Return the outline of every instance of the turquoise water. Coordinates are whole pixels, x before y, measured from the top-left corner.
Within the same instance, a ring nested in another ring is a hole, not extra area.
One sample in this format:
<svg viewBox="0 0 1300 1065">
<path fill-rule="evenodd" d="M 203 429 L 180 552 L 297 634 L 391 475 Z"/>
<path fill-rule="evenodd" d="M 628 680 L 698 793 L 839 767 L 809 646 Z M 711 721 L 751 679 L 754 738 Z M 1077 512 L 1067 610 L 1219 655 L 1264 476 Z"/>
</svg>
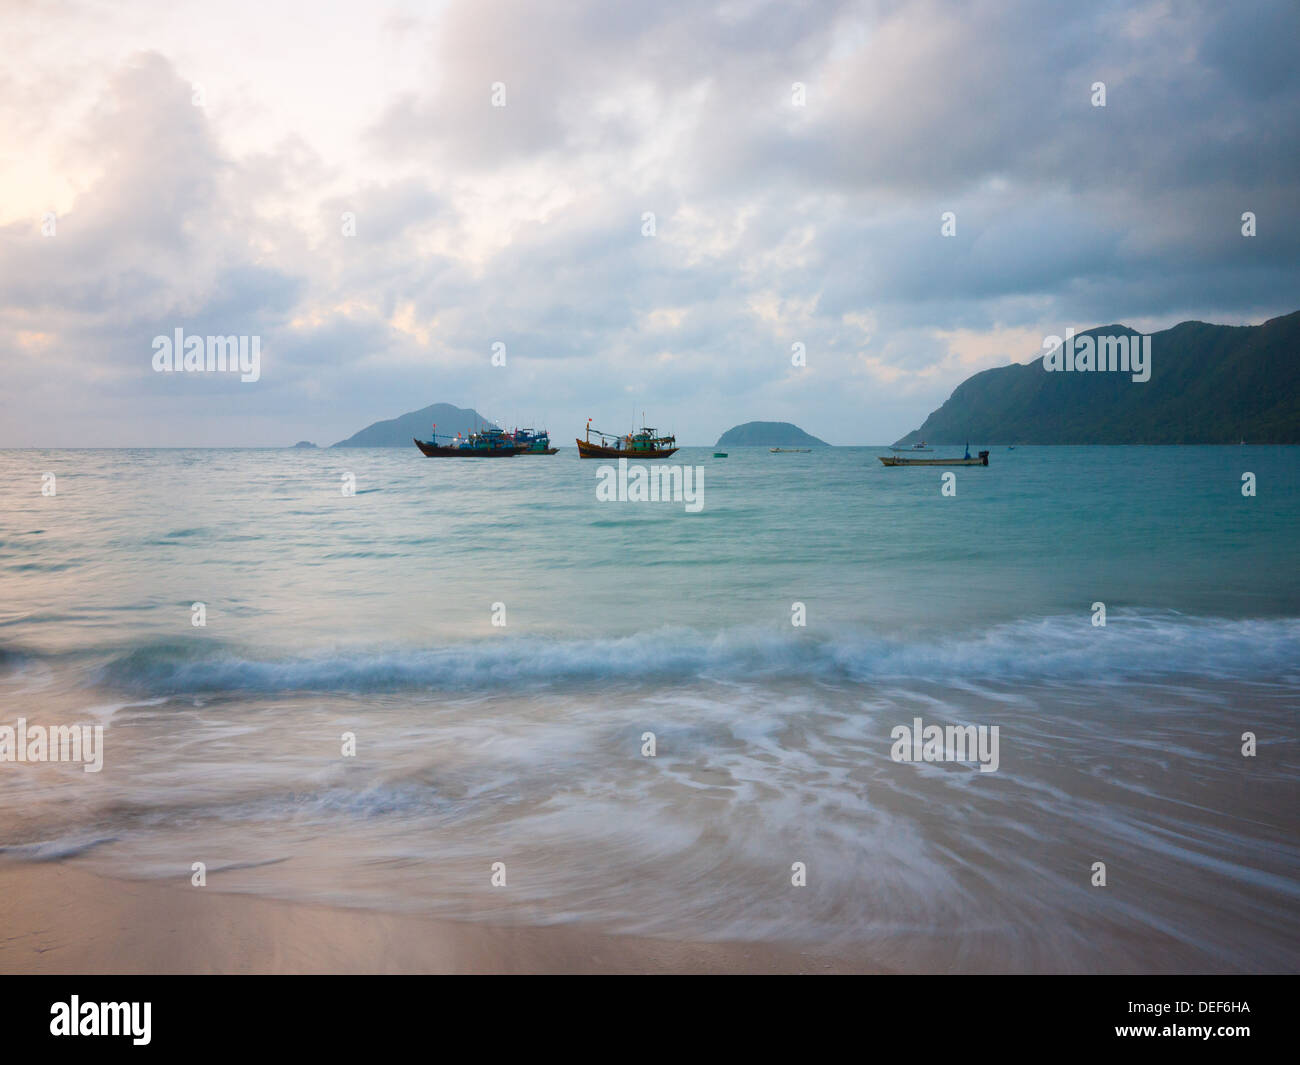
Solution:
<svg viewBox="0 0 1300 1065">
<path fill-rule="evenodd" d="M 574 452 L 489 461 L 423 459 L 415 450 L 0 451 L 0 726 L 17 719 L 106 723 L 104 771 L 0 763 L 0 843 L 11 860 L 59 858 L 118 875 L 185 878 L 193 860 L 207 860 L 215 887 L 475 919 L 578 923 L 672 937 L 784 940 L 864 953 L 901 969 L 1297 968 L 1296 691 L 1300 662 L 1300 448 L 1041 448 L 993 449 L 989 468 L 954 468 L 956 495 L 941 495 L 942 469 L 881 467 L 881 449 L 839 448 L 802 454 L 684 448 L 670 462 L 703 470 L 702 505 L 597 501 L 597 467 Z M 1000 726 L 1001 767 L 893 762 L 889 731 L 913 720 Z M 490 888 L 487 867 L 500 859 L 512 869 L 508 889 Z M 1089 885 L 1092 861 L 1108 861 L 1109 887 Z M 808 863 L 808 887 L 789 885 L 792 862 Z M 1258 756 L 1240 756 L 1244 730 L 1258 734 Z M 342 732 L 357 735 L 357 757 L 340 757 Z M 1257 475 L 1257 496 L 1242 497 L 1244 471 Z M 657 756 L 641 756 L 644 732 L 656 734 Z M 1107 626 L 1093 626 L 1093 603 L 1105 603 Z M 205 604 L 206 626 L 192 626 L 193 603 Z"/>
</svg>

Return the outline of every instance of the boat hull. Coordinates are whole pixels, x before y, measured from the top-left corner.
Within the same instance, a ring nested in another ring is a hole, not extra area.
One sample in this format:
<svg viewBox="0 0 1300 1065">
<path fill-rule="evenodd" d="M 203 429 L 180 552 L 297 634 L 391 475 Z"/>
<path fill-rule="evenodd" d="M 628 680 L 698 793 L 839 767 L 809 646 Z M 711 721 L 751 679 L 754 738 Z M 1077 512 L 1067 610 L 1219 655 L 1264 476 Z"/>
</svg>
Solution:
<svg viewBox="0 0 1300 1065">
<path fill-rule="evenodd" d="M 633 459 L 660 459 L 669 457 L 677 451 L 677 447 L 669 448 L 626 450 L 592 444 L 581 439 L 575 439 L 581 459 L 599 458 L 616 459 L 622 458 Z"/>
<path fill-rule="evenodd" d="M 512 447 L 500 448 L 464 448 L 435 445 L 413 438 L 415 444 L 424 456 L 429 457 L 486 458 L 497 457 L 512 457 L 520 452 L 520 449 Z"/>
<path fill-rule="evenodd" d="M 915 458 L 900 456 L 878 456 L 883 465 L 888 467 L 895 466 L 988 466 L 988 451 L 981 451 L 977 457 L 965 458 Z"/>
</svg>

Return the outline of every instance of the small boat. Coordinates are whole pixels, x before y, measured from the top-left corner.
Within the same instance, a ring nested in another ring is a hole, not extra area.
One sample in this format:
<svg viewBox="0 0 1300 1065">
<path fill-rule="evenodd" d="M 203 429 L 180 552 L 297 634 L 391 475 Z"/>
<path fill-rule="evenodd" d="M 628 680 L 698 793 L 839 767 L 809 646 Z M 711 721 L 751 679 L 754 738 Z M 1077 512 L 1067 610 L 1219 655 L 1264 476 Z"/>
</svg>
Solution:
<svg viewBox="0 0 1300 1065">
<path fill-rule="evenodd" d="M 891 450 L 898 452 L 931 452 L 934 450 L 928 447 L 926 441 L 922 441 L 905 448 L 895 446 L 891 446 Z"/>
<path fill-rule="evenodd" d="M 724 452 L 714 452 L 712 457 L 717 458 L 728 458 L 728 453 Z"/>
<path fill-rule="evenodd" d="M 444 444 L 438 443 L 439 434 L 433 433 L 431 440 L 425 442 L 413 437 L 416 447 L 427 457 L 465 457 L 469 458 L 510 457 L 522 452 L 512 435 L 499 428 L 491 427 L 462 437 L 458 432 L 454 437 L 441 436 L 450 443 Z"/>
<path fill-rule="evenodd" d="M 810 448 L 784 448 L 774 447 L 769 449 L 771 453 L 810 453 L 812 449 Z"/>
<path fill-rule="evenodd" d="M 580 458 L 605 458 L 656 459 L 669 457 L 678 449 L 675 442 L 675 435 L 659 435 L 656 429 L 644 426 L 639 430 L 620 436 L 591 429 L 591 419 L 587 419 L 586 440 L 579 438 L 575 440 L 578 447 Z M 598 444 L 590 441 L 591 431 L 596 431 L 601 440 Z"/>
<path fill-rule="evenodd" d="M 881 463 L 887 467 L 896 466 L 988 466 L 989 452 L 986 450 L 978 452 L 977 457 L 971 457 L 968 447 L 963 458 L 917 458 L 901 455 L 879 456 Z"/>
</svg>

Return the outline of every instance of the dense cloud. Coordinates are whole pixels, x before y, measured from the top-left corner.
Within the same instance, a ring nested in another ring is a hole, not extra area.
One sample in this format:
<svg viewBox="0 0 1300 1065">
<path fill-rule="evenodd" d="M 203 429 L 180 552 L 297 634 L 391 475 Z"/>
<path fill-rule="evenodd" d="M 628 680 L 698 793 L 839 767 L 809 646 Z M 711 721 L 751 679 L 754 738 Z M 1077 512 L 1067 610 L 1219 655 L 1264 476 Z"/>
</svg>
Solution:
<svg viewBox="0 0 1300 1065">
<path fill-rule="evenodd" d="M 1121 321 L 1150 329 L 1184 319 L 1253 322 L 1299 307 L 1300 75 L 1290 53 L 1300 29 L 1296 4 L 764 3 L 462 2 L 425 21 L 418 7 L 377 17 L 359 4 L 316 26 L 269 9 L 191 5 L 170 18 L 112 17 L 54 3 L 14 27 L 19 50 L 0 82 L 0 134 L 25 148 L 0 159 L 0 352 L 9 386 L 0 399 L 0 445 L 269 444 L 340 439 L 370 421 L 443 400 L 506 420 L 543 420 L 563 440 L 589 417 L 619 424 L 636 407 L 696 444 L 745 419 L 789 419 L 836 443 L 890 441 L 916 425 L 975 369 L 1035 357 L 1042 335 Z M 181 326 L 187 333 L 260 335 L 264 362 L 258 383 L 151 371 L 151 339 Z M 237 26 L 287 43 L 281 55 L 227 46 Z M 1241 237 L 1241 212 L 1257 214 L 1259 236 Z M 807 369 L 789 365 L 794 342 L 807 346 Z M 42 215 L 57 208 L 57 236 L 42 235 Z M 957 236 L 939 235 L 944 211 L 956 213 Z M 496 341 L 507 345 L 507 367 L 489 365 Z M 1091 106 L 1095 81 L 1106 82 L 1107 106 Z M 493 84 L 504 85 L 505 107 L 492 106 Z"/>
</svg>

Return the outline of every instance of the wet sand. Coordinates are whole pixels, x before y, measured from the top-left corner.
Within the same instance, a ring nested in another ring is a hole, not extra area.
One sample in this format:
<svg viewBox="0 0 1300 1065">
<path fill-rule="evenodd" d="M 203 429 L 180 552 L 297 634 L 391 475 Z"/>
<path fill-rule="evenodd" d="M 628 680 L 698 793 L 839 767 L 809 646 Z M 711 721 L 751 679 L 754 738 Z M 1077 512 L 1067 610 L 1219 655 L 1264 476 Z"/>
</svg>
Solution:
<svg viewBox="0 0 1300 1065">
<path fill-rule="evenodd" d="M 611 935 L 568 927 L 514 928 L 218 893 L 211 888 L 105 878 L 61 863 L 0 864 L 0 974 L 32 974 L 433 973 L 446 974 L 824 973 L 883 972 L 881 967 L 859 959 L 752 944 L 685 942 Z"/>
</svg>

